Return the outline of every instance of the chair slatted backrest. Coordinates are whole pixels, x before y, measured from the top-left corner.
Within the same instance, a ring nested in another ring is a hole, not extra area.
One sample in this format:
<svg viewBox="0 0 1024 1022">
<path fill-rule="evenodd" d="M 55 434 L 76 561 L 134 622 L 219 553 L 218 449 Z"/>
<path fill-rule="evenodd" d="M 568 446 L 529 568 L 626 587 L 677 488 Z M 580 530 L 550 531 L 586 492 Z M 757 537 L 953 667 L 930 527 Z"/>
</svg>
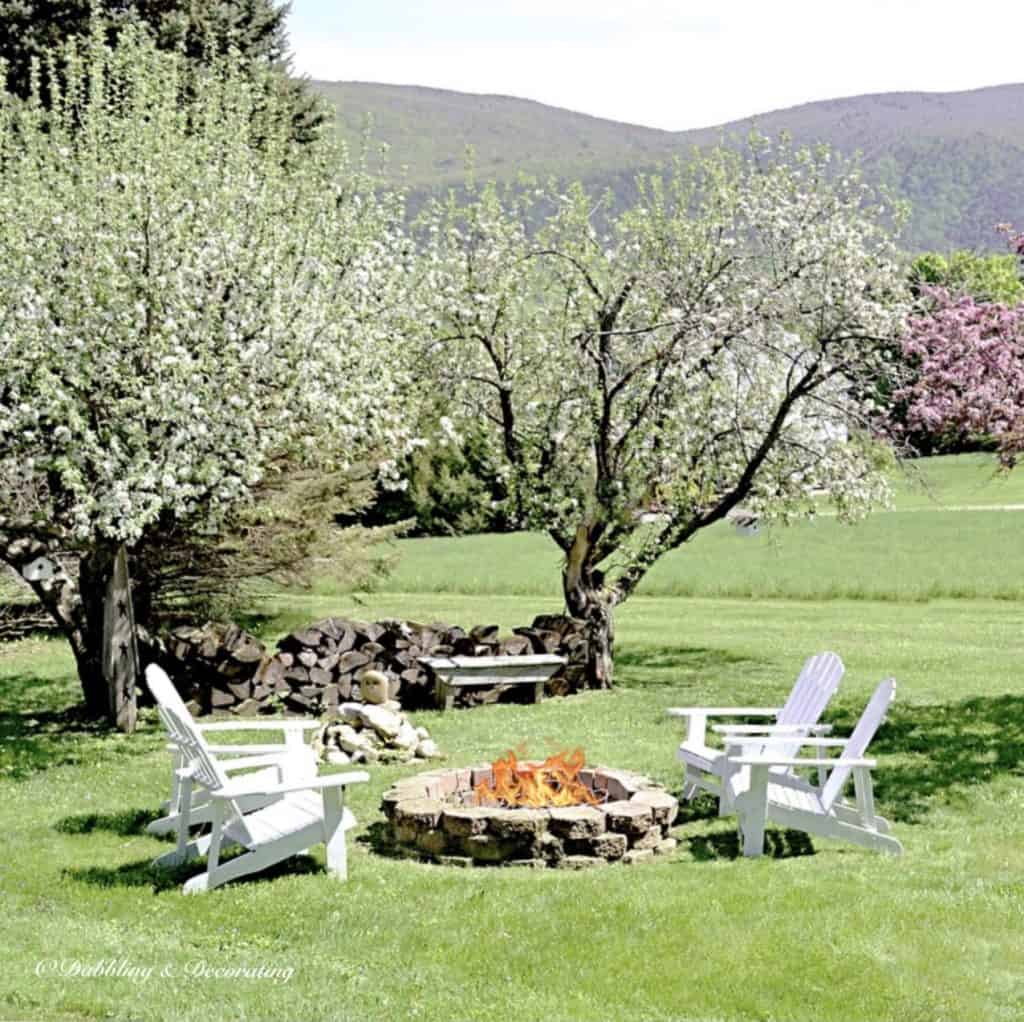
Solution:
<svg viewBox="0 0 1024 1022">
<path fill-rule="evenodd" d="M 874 736 L 884 720 L 895 694 L 896 681 L 890 677 L 879 684 L 861 716 L 842 752 L 842 758 L 849 759 L 862 758 Z M 821 800 L 826 812 L 840 794 L 853 769 L 848 766 L 840 766 L 832 771 L 821 792 Z"/>
<path fill-rule="evenodd" d="M 843 662 L 837 654 L 830 652 L 823 652 L 807 659 L 785 704 L 778 713 L 777 724 L 784 725 L 816 724 L 839 686 L 845 670 Z M 801 747 L 800 741 L 796 741 L 791 745 L 777 745 L 772 747 L 772 753 L 785 758 L 796 756 Z"/>
<path fill-rule="evenodd" d="M 164 671 L 156 665 L 149 665 L 145 672 L 146 682 L 158 705 L 158 711 L 173 742 L 178 745 L 184 760 L 195 770 L 195 779 L 208 790 L 218 790 L 227 783 L 227 778 L 209 749 L 205 740 L 176 689 Z"/>
</svg>

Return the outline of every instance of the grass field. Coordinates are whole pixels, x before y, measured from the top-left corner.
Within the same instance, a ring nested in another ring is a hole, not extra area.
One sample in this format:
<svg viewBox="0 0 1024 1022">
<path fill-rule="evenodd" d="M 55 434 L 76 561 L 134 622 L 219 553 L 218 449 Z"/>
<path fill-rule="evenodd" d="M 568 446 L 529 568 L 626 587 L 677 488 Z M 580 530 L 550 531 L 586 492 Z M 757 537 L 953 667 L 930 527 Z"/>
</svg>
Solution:
<svg viewBox="0 0 1024 1022">
<path fill-rule="evenodd" d="M 755 537 L 739 537 L 730 523 L 706 529 L 683 548 L 664 557 L 643 581 L 639 593 L 651 596 L 823 599 L 913 600 L 979 598 L 1024 599 L 1024 578 L 1017 553 L 1024 550 L 1024 473 L 999 475 L 990 456 L 971 455 L 930 459 L 914 463 L 894 480 L 893 509 L 851 526 L 825 514 L 810 522 L 768 528 Z M 380 589 L 389 592 L 488 595 L 515 594 L 560 600 L 559 550 L 543 535 L 517 534 L 454 539 L 434 538 L 403 541 L 398 569 Z M 315 589 L 317 595 L 334 596 L 345 588 L 326 578 Z"/>
<path fill-rule="evenodd" d="M 755 862 L 739 859 L 734 825 L 702 801 L 687 809 L 676 828 L 678 852 L 655 864 L 570 874 L 446 869 L 381 857 L 367 842 L 381 791 L 411 768 L 378 768 L 354 802 L 360 822 L 347 885 L 332 884 L 322 872 L 322 849 L 265 877 L 188 900 L 178 894 L 182 875 L 156 874 L 147 863 L 167 845 L 143 832 L 168 783 L 168 761 L 153 719 L 132 739 L 79 725 L 63 711 L 78 698 L 69 657 L 56 641 L 33 640 L 0 649 L 0 932 L 6 952 L 0 978 L 1 1019 L 446 1020 L 812 1022 L 1014 1022 L 1024 1017 L 1024 629 L 1011 587 L 1024 550 L 1017 513 L 935 510 L 923 494 L 901 488 L 896 512 L 851 529 L 823 519 L 808 527 L 833 537 L 809 548 L 798 529 L 777 532 L 775 548 L 722 532 L 677 555 L 620 614 L 616 690 L 525 706 L 497 706 L 445 715 L 418 714 L 455 765 L 489 759 L 524 740 L 534 752 L 581 744 L 591 760 L 645 771 L 679 791 L 673 752 L 680 726 L 662 714 L 667 705 L 740 701 L 773 704 L 783 696 L 805 654 L 830 647 L 844 656 L 848 674 L 828 718 L 849 729 L 875 682 L 890 673 L 898 679 L 897 703 L 878 740 L 877 799 L 907 851 L 897 860 L 791 833 L 773 833 L 770 856 Z M 356 600 L 327 582 L 311 594 L 281 593 L 265 606 L 267 636 L 329 612 L 516 625 L 558 605 L 556 560 L 531 536 L 403 543 L 403 564 L 387 589 Z M 977 458 L 927 465 L 946 506 L 1022 503 L 1024 476 L 987 484 Z M 60 976 L 49 963 L 76 961 L 153 968 L 148 978 Z M 933 568 L 924 535 L 943 535 L 952 549 L 939 552 L 952 598 L 927 599 Z M 195 971 L 264 965 L 295 970 L 287 982 L 220 978 Z M 871 556 L 857 591 L 836 578 Z M 787 572 L 770 567 L 785 555 Z"/>
</svg>

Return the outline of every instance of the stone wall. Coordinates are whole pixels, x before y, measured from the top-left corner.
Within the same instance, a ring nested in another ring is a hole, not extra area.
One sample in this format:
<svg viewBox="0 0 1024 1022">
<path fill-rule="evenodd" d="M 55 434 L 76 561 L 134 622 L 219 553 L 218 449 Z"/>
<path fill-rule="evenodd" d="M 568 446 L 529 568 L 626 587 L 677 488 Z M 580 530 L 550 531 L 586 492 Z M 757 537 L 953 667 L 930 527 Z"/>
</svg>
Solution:
<svg viewBox="0 0 1024 1022">
<path fill-rule="evenodd" d="M 365 622 L 341 618 L 328 618 L 285 636 L 273 649 L 234 624 L 177 628 L 166 638 L 163 663 L 196 714 L 228 710 L 245 716 L 282 709 L 308 715 L 334 712 L 342 702 L 360 699 L 360 679 L 369 671 L 383 672 L 389 679 L 390 696 L 408 710 L 434 706 L 433 680 L 417 658 L 448 656 L 512 656 L 547 652 L 566 657 L 568 664 L 547 683 L 548 694 L 568 695 L 583 686 L 586 645 L 580 621 L 558 615 L 541 615 L 528 627 L 516 628 L 511 636 L 501 637 L 497 625 L 479 626 L 466 630 L 457 626 L 393 620 Z M 465 706 L 501 700 L 515 701 L 530 697 L 523 686 L 503 689 L 460 689 L 457 702 Z"/>
</svg>

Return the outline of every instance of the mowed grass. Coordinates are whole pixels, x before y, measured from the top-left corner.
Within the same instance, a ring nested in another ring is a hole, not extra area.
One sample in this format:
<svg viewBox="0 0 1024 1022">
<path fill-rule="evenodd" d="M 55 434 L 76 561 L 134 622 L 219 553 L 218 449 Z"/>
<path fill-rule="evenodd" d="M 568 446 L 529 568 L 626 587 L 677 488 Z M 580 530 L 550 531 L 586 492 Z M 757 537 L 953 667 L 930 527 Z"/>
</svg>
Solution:
<svg viewBox="0 0 1024 1022">
<path fill-rule="evenodd" d="M 323 873 L 323 850 L 202 897 L 182 898 L 177 887 L 197 866 L 162 874 L 148 865 L 168 844 L 143 832 L 169 785 L 169 761 L 151 710 L 132 738 L 82 724 L 66 709 L 79 698 L 70 658 L 58 641 L 38 639 L 0 648 L 0 1000 L 0 1019 L 222 1020 L 496 1022 L 748 1022 L 1015 1022 L 1024 1017 L 1024 640 L 1020 604 L 1006 597 L 1001 575 L 979 575 L 972 597 L 926 599 L 918 574 L 931 569 L 925 553 L 904 562 L 878 538 L 877 570 L 907 586 L 905 599 L 840 599 L 837 575 L 869 550 L 863 527 L 840 528 L 822 518 L 807 530 L 835 529 L 831 558 L 824 546 L 764 599 L 642 594 L 623 606 L 618 618 L 617 688 L 529 706 L 500 705 L 447 714 L 417 713 L 455 766 L 487 760 L 523 742 L 535 754 L 582 745 L 591 761 L 644 771 L 678 793 L 681 777 L 673 756 L 682 725 L 664 716 L 666 706 L 733 703 L 773 705 L 783 699 L 805 655 L 832 648 L 843 656 L 848 674 L 826 717 L 847 733 L 877 680 L 897 677 L 897 701 L 875 744 L 878 804 L 907 850 L 898 860 L 795 833 L 771 830 L 764 860 L 741 859 L 733 820 L 719 819 L 707 799 L 686 807 L 674 831 L 679 850 L 655 864 L 578 873 L 448 869 L 382 857 L 372 846 L 381 792 L 416 767 L 377 768 L 352 800 L 360 825 L 351 844 L 350 883 L 337 885 Z M 356 599 L 329 582 L 310 593 L 280 593 L 260 608 L 268 638 L 327 614 L 518 625 L 559 606 L 556 559 L 536 536 L 402 543 L 404 565 L 387 590 Z M 1024 522 L 1015 512 L 907 511 L 875 518 L 891 525 L 894 546 L 913 545 L 917 521 L 938 513 L 960 521 L 958 553 L 945 562 L 954 576 L 967 576 L 983 558 L 1020 570 L 1022 543 L 1002 523 Z M 978 504 L 975 466 L 965 459 L 926 466 L 957 506 Z M 287 982 L 224 975 L 224 969 L 293 969 Z M 836 587 L 828 600 L 806 599 L 809 576 Z M 722 551 L 758 551 L 757 542 L 722 534 Z M 705 587 L 731 566 L 709 554 Z M 76 962 L 123 975 L 71 977 Z M 539 561 L 510 564 L 516 548 Z M 1019 491 L 988 503 L 1017 503 Z"/>
<path fill-rule="evenodd" d="M 877 513 L 852 526 L 826 514 L 788 526 L 774 525 L 751 537 L 740 536 L 730 523 L 722 523 L 704 531 L 655 565 L 638 592 L 651 596 L 872 600 L 894 601 L 973 598 L 1024 599 L 1024 473 L 998 474 L 992 456 L 973 455 L 928 459 L 912 463 L 895 477 L 893 511 Z M 401 557 L 397 570 L 381 587 L 383 591 L 416 593 L 515 594 L 560 599 L 560 551 L 546 535 L 524 534 L 406 540 L 399 543 Z M 324 596 L 338 593 L 338 582 L 324 578 L 313 591 Z"/>
</svg>

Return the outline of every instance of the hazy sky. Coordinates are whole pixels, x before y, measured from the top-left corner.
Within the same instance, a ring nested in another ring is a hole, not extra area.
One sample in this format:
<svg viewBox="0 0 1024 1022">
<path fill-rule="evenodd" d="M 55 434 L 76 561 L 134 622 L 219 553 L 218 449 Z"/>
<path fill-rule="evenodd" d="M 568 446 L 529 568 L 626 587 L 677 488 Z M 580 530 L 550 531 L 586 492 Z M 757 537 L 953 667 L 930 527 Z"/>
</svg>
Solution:
<svg viewBox="0 0 1024 1022">
<path fill-rule="evenodd" d="M 1017 0 L 723 0 L 712 3 L 686 0 L 506 0 L 294 0 L 290 26 L 296 69 L 317 78 L 409 84 L 519 96 L 599 116 L 669 129 L 700 127 L 813 100 L 892 90 L 951 91 L 1024 80 L 1019 41 L 1024 35 L 1024 5 Z"/>
</svg>

